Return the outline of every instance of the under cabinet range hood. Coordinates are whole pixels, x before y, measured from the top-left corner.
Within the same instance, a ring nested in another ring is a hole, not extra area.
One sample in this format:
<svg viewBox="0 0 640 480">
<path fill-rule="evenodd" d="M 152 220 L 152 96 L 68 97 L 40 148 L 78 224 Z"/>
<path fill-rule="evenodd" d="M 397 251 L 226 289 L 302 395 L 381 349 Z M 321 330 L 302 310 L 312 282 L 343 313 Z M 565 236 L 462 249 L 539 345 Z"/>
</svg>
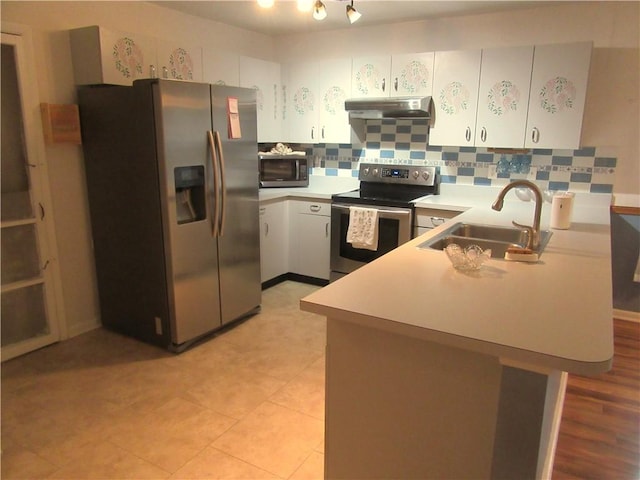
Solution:
<svg viewBox="0 0 640 480">
<path fill-rule="evenodd" d="M 345 101 L 345 110 L 349 112 L 349 118 L 354 119 L 380 119 L 385 118 L 408 119 L 415 119 L 420 118 L 427 119 L 431 119 L 433 115 L 433 102 L 431 96 L 423 96 L 421 97 L 395 97 L 367 98 L 349 99 Z"/>
</svg>

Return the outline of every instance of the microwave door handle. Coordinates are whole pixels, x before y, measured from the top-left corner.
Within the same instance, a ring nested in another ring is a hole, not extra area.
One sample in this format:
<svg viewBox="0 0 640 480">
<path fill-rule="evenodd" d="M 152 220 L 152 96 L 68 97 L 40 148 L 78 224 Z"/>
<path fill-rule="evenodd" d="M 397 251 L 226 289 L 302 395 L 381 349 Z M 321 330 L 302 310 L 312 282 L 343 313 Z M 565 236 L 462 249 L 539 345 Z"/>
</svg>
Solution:
<svg viewBox="0 0 640 480">
<path fill-rule="evenodd" d="M 226 204 L 227 194 L 226 181 L 225 164 L 224 153 L 220 133 L 216 130 L 214 133 L 214 137 L 217 149 L 219 163 L 219 176 L 221 188 L 220 197 L 220 211 L 218 228 L 219 232 L 218 235 L 223 237 L 226 217 Z"/>
<path fill-rule="evenodd" d="M 295 175 L 295 179 L 298 180 L 300 179 L 300 160 L 296 160 L 295 164 L 296 170 Z"/>
<path fill-rule="evenodd" d="M 207 132 L 207 136 L 209 147 L 209 154 L 210 166 L 213 178 L 213 195 L 210 195 L 210 192 L 207 192 L 207 202 L 209 206 L 212 237 L 218 237 L 218 201 L 219 191 L 218 187 L 217 158 L 215 150 L 215 144 L 212 130 Z"/>
</svg>

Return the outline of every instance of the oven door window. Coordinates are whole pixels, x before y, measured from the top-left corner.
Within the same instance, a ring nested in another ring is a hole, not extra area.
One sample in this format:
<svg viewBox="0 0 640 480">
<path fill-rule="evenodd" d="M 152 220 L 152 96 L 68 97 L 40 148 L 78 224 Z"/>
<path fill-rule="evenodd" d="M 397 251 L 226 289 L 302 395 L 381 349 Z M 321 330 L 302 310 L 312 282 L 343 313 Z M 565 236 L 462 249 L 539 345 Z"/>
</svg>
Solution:
<svg viewBox="0 0 640 480">
<path fill-rule="evenodd" d="M 375 251 L 359 248 L 354 248 L 351 243 L 346 242 L 346 234 L 349 224 L 349 213 L 344 213 L 340 215 L 340 245 L 339 247 L 340 257 L 358 262 L 367 263 L 391 251 L 399 246 L 399 239 L 400 221 L 396 219 L 382 218 L 378 218 L 378 249 Z"/>
<path fill-rule="evenodd" d="M 262 181 L 289 181 L 298 179 L 299 164 L 299 160 L 278 158 L 270 159 L 266 159 L 262 158 L 260 162 L 260 177 Z"/>
</svg>

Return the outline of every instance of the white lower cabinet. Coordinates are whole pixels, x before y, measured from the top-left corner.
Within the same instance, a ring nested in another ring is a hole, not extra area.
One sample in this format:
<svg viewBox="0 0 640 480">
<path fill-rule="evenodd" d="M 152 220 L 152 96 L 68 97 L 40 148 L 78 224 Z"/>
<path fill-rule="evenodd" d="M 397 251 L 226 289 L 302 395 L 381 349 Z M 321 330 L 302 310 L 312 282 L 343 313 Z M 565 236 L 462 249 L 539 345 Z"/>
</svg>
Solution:
<svg viewBox="0 0 640 480">
<path fill-rule="evenodd" d="M 321 279 L 328 280 L 330 272 L 330 229 L 331 223 L 330 212 L 331 206 L 329 201 L 290 200 L 291 219 L 290 232 L 290 271 L 293 273 Z"/>
<path fill-rule="evenodd" d="M 260 227 L 261 278 L 262 283 L 281 275 L 288 273 L 289 269 L 289 225 L 288 204 L 287 200 L 278 200 L 270 202 L 261 202 L 259 209 Z"/>
<path fill-rule="evenodd" d="M 416 211 L 416 219 L 414 229 L 414 236 L 416 237 L 428 232 L 428 231 L 441 225 L 450 219 L 451 219 L 463 212 L 461 211 L 423 208 L 418 208 Z"/>
</svg>

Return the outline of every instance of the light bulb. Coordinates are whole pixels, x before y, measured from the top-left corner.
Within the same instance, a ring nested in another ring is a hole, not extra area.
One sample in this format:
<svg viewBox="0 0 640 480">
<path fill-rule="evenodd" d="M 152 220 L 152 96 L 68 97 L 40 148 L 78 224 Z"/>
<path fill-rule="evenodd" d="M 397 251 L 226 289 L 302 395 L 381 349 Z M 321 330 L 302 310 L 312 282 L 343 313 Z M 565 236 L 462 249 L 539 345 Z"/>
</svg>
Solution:
<svg viewBox="0 0 640 480">
<path fill-rule="evenodd" d="M 297 7 L 299 11 L 303 12 L 307 12 L 311 10 L 313 5 L 313 0 L 297 0 Z"/>
</svg>

